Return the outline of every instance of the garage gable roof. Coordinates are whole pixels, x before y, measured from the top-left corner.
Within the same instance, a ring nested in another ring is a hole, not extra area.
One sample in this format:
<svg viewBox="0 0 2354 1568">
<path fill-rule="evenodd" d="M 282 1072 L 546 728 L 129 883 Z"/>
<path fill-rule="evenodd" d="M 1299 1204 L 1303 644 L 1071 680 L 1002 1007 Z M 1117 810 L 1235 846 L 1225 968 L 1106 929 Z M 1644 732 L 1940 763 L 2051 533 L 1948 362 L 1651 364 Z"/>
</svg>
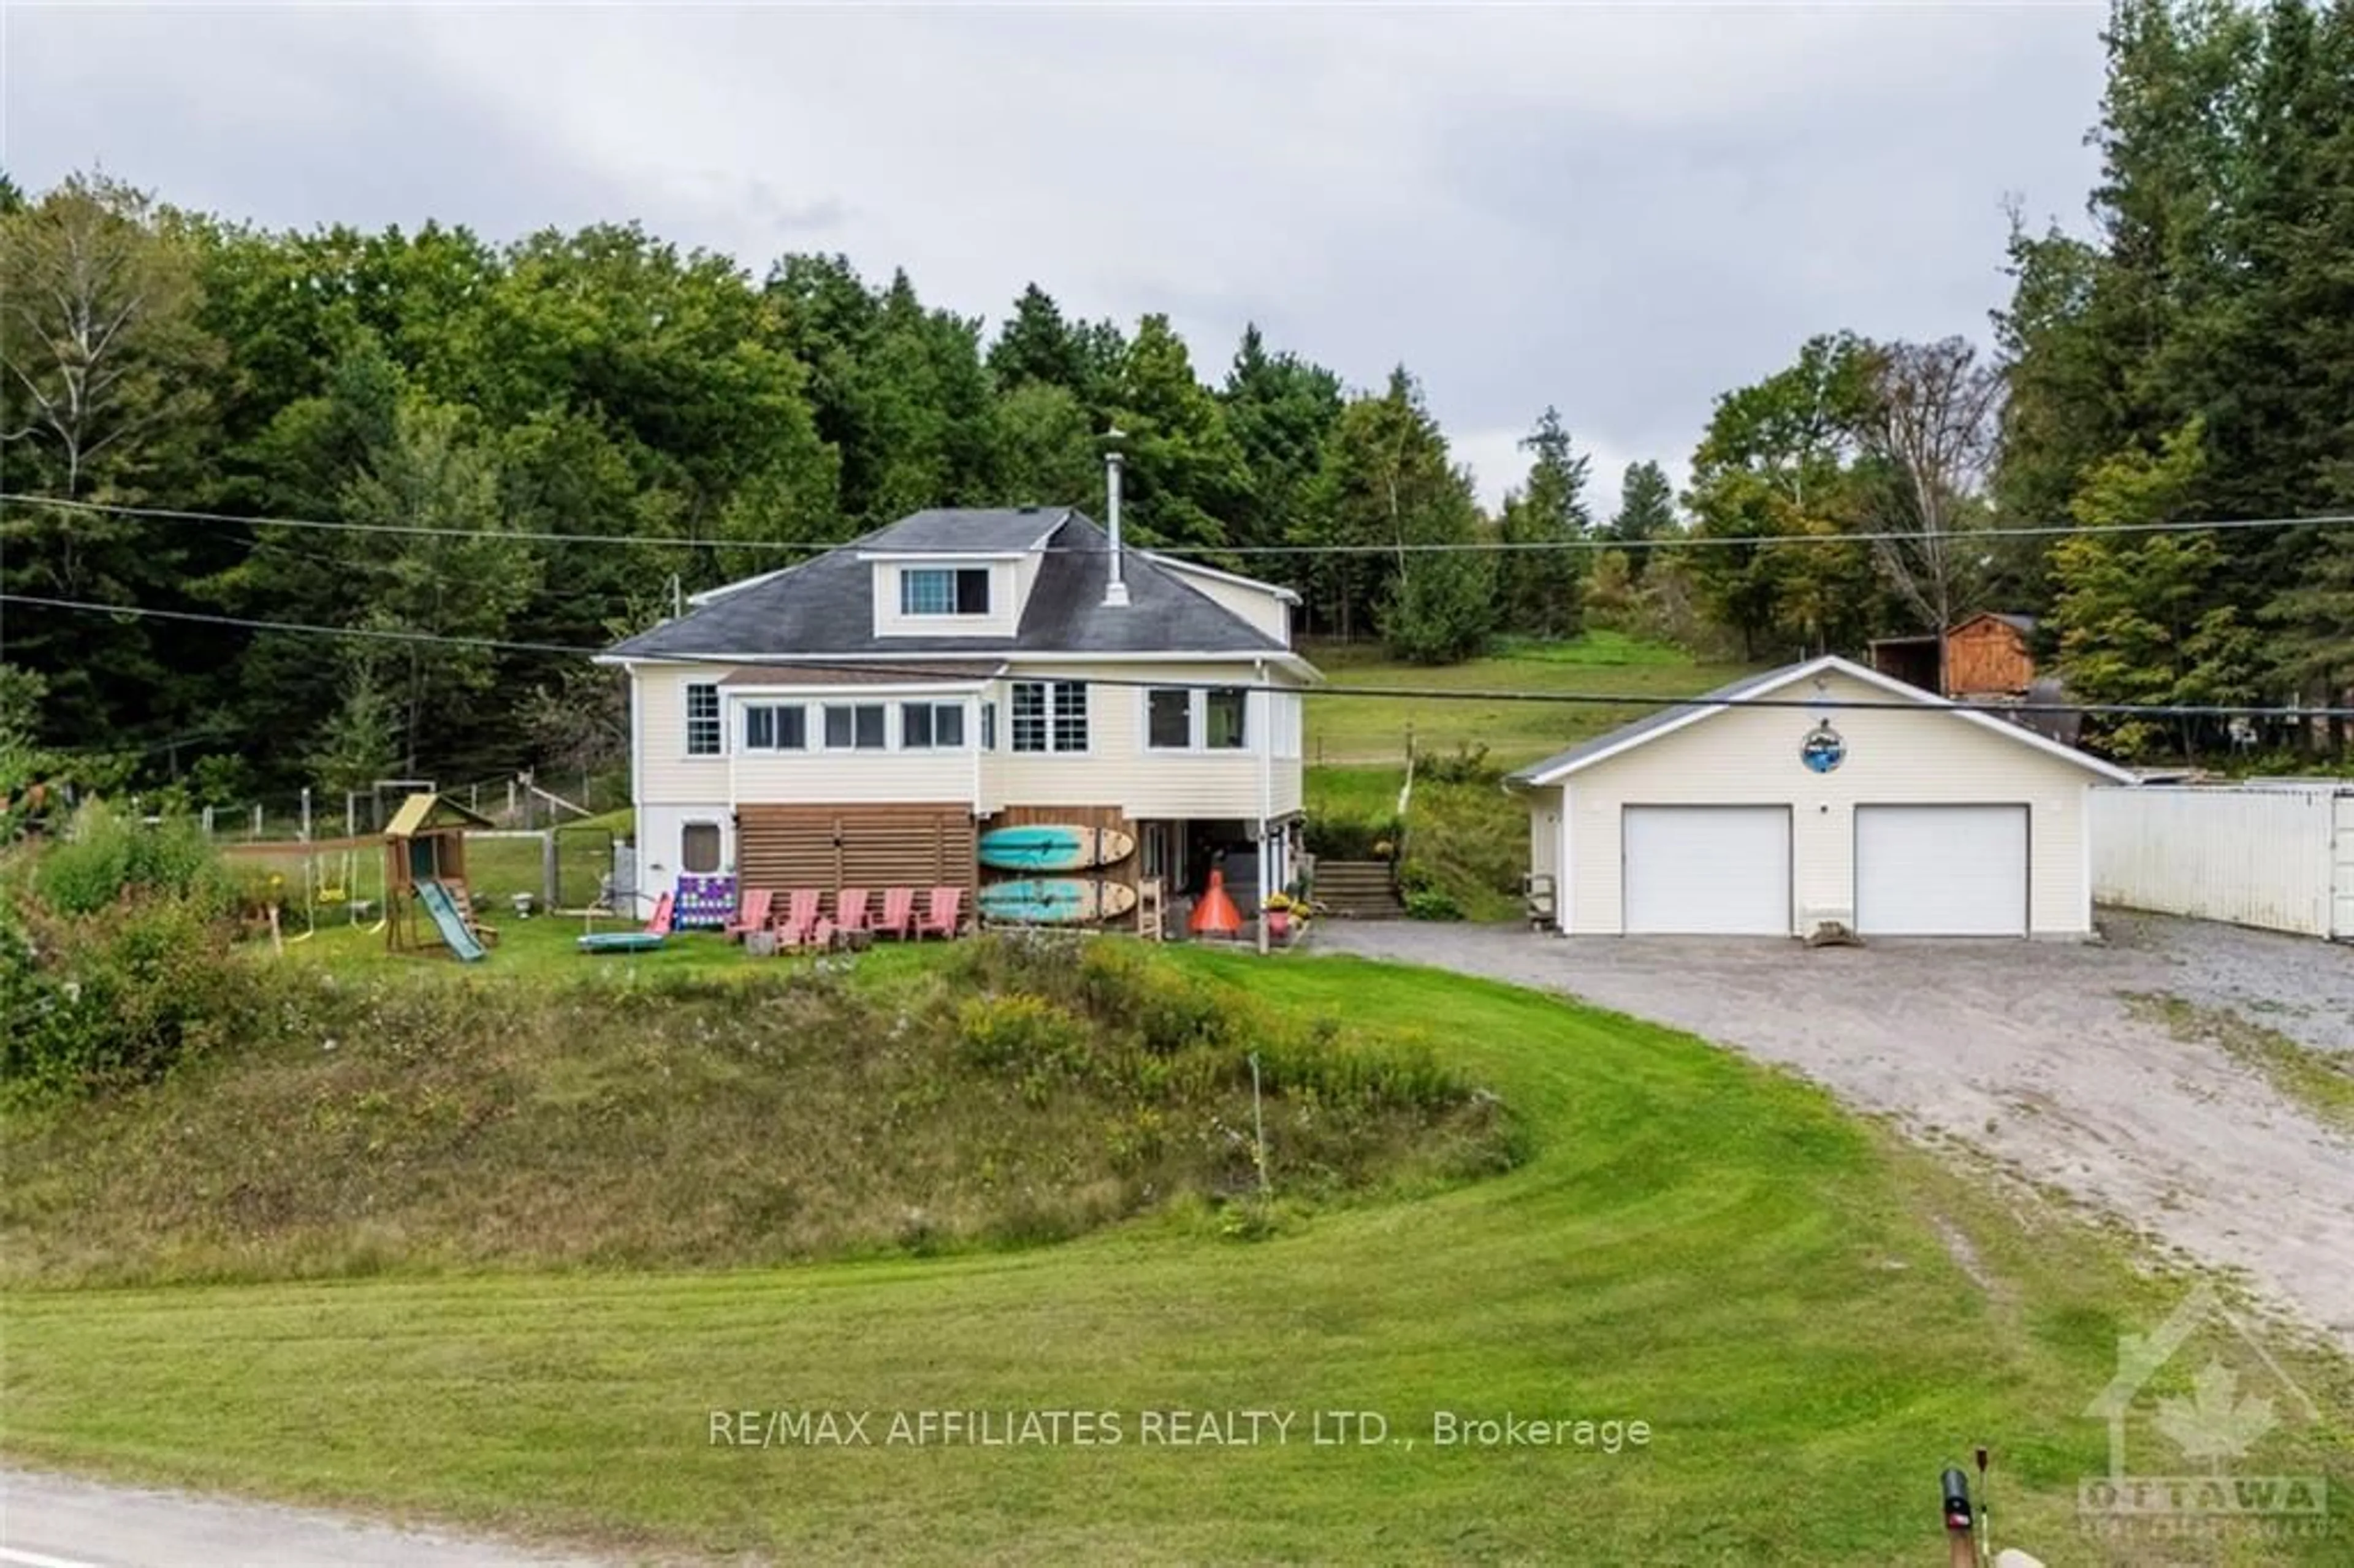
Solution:
<svg viewBox="0 0 2354 1568">
<path fill-rule="evenodd" d="M 1550 785 L 1617 755 L 1723 712 L 1745 699 L 1762 698 L 1819 674 L 1835 673 L 1850 678 L 1908 704 L 1950 712 L 1958 721 L 1976 725 L 2013 742 L 2068 761 L 2113 783 L 2130 784 L 2137 781 L 2131 772 L 1982 709 L 1967 707 L 1837 655 L 1825 655 L 1744 678 L 1662 709 L 1511 774 L 1509 781 L 1525 785 Z"/>
</svg>

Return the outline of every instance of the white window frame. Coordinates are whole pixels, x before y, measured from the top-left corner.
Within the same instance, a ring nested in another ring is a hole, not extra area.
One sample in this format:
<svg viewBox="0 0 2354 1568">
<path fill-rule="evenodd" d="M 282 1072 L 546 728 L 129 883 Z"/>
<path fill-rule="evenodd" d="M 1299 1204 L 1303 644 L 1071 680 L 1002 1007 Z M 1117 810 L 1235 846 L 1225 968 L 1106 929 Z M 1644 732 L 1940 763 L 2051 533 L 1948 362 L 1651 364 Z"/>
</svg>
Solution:
<svg viewBox="0 0 2354 1568">
<path fill-rule="evenodd" d="M 1140 693 L 1140 731 L 1147 752 L 1169 754 L 1195 750 L 1199 731 L 1195 688 L 1177 686 L 1148 687 Z M 1172 746 L 1156 741 L 1153 736 L 1153 699 L 1172 694 L 1182 697 L 1185 705 L 1185 740 Z"/>
<path fill-rule="evenodd" d="M 829 753 L 886 752 L 895 750 L 891 722 L 895 705 L 885 702 L 822 703 L 816 749 Z M 880 712 L 881 745 L 874 747 L 863 747 L 856 744 L 857 713 L 864 708 L 873 708 Z M 832 744 L 830 732 L 830 715 L 834 710 L 851 714 L 851 745 Z"/>
<path fill-rule="evenodd" d="M 1201 700 L 1196 705 L 1200 715 L 1196 732 L 1198 745 L 1204 751 L 1215 754 L 1240 754 L 1250 752 L 1253 729 L 1253 694 L 1247 686 L 1201 687 Z M 1241 710 L 1235 741 L 1230 746 L 1212 746 L 1209 740 L 1209 718 L 1213 695 L 1219 693 L 1230 693 L 1240 699 Z"/>
<path fill-rule="evenodd" d="M 1223 757 L 1250 754 L 1254 723 L 1266 723 L 1264 717 L 1255 720 L 1253 693 L 1247 687 L 1228 683 L 1216 686 L 1176 685 L 1147 687 L 1140 692 L 1138 720 L 1141 750 L 1154 756 L 1203 755 Z M 1242 727 L 1237 744 L 1212 747 L 1208 743 L 1209 696 L 1213 691 L 1239 693 L 1243 703 Z M 1164 745 L 1153 741 L 1150 712 L 1153 696 L 1168 693 L 1182 693 L 1187 705 L 1187 737 L 1183 745 Z"/>
<path fill-rule="evenodd" d="M 916 752 L 958 752 L 967 749 L 970 728 L 964 700 L 909 699 L 897 704 L 898 723 L 894 736 L 898 750 Z M 909 743 L 907 733 L 907 715 L 916 710 L 928 710 L 928 738 L 923 744 Z M 960 733 L 958 740 L 952 743 L 943 743 L 938 739 L 939 717 L 944 710 L 955 715 Z"/>
<path fill-rule="evenodd" d="M 1008 727 L 1009 751 L 1024 757 L 1088 756 L 1092 749 L 1092 716 L 1089 683 L 1084 681 L 1025 678 L 1009 682 L 1009 713 L 1017 708 L 1024 687 L 1037 690 L 1043 708 L 1037 722 L 1044 726 L 1041 746 L 1034 747 L 1021 745 L 1021 719 L 1011 718 Z M 1063 711 L 1065 695 L 1076 691 L 1076 720 L 1079 730 L 1079 745 L 1064 745 L 1064 726 L 1071 717 Z"/>
<path fill-rule="evenodd" d="M 898 572 L 900 618 L 911 620 L 983 620 L 992 615 L 995 597 L 994 574 L 985 566 L 903 566 Z M 917 609 L 914 603 L 916 581 L 919 578 L 947 578 L 947 609 Z M 964 575 L 974 574 L 981 577 L 983 606 L 976 610 L 960 609 Z"/>
<path fill-rule="evenodd" d="M 800 702 L 776 701 L 748 701 L 740 705 L 741 721 L 741 749 L 748 756 L 779 756 L 804 753 L 811 750 L 807 705 Z M 765 745 L 755 744 L 751 738 L 751 721 L 755 710 L 777 715 L 770 721 L 774 726 L 771 743 Z M 789 712 L 798 715 L 801 728 L 801 739 L 798 745 L 785 745 L 780 738 L 784 714 Z"/>
<path fill-rule="evenodd" d="M 689 680 L 683 684 L 684 744 L 685 756 L 691 758 L 725 757 L 727 750 L 727 733 L 723 699 L 718 683 Z M 707 714 L 696 713 L 698 694 L 707 694 L 711 711 Z M 709 745 L 697 746 L 698 735 L 707 733 Z M 707 732 L 698 727 L 707 726 Z"/>
</svg>

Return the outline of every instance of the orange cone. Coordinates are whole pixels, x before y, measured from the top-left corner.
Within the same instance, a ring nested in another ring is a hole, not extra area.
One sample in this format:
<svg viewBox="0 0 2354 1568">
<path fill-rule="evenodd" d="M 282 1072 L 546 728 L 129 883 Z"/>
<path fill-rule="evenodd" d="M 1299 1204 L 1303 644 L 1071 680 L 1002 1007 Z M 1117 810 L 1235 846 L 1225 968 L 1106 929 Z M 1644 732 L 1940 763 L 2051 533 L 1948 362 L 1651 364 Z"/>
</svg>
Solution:
<svg viewBox="0 0 2354 1568">
<path fill-rule="evenodd" d="M 1192 913 L 1188 922 L 1189 933 L 1197 937 L 1239 938 L 1243 931 L 1243 922 L 1237 908 L 1223 887 L 1223 872 L 1214 870 L 1206 891 Z"/>
</svg>

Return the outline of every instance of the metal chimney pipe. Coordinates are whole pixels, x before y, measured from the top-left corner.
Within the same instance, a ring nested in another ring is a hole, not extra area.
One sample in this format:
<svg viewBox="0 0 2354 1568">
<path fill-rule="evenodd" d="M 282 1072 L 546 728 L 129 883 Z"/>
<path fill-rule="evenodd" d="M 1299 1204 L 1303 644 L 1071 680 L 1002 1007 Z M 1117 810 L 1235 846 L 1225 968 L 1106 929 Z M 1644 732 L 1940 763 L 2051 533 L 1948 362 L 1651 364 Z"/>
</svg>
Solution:
<svg viewBox="0 0 2354 1568">
<path fill-rule="evenodd" d="M 1125 581 L 1120 512 L 1123 456 L 1116 445 L 1107 451 L 1107 524 L 1110 554 L 1108 580 L 1104 603 L 1108 606 L 1127 606 L 1130 602 L 1128 586 Z M 1108 432 L 1108 439 L 1115 442 L 1124 438 L 1124 433 L 1115 428 Z"/>
</svg>

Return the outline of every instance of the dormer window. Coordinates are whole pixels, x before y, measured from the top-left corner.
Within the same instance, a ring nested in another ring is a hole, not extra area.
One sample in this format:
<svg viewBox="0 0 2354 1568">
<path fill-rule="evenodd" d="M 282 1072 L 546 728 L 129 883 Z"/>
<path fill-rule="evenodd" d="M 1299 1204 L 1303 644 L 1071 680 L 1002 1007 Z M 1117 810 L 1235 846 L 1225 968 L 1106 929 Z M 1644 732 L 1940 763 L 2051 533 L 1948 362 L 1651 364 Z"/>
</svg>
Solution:
<svg viewBox="0 0 2354 1568">
<path fill-rule="evenodd" d="M 903 616 L 985 616 L 990 614 L 990 571 L 985 567 L 910 567 L 900 569 L 900 611 Z"/>
</svg>

